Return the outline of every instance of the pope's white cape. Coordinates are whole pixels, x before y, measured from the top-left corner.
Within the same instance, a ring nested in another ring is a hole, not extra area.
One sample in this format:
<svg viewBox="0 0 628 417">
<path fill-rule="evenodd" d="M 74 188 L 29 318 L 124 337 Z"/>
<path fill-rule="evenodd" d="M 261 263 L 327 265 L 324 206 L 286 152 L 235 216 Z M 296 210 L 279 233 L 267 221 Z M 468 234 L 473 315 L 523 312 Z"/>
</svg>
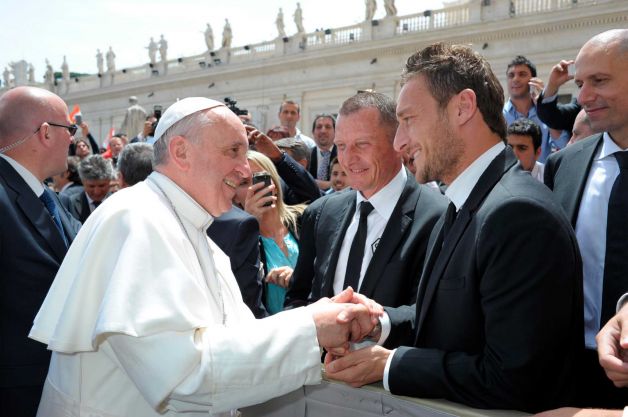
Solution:
<svg viewBox="0 0 628 417">
<path fill-rule="evenodd" d="M 315 326 L 308 310 L 283 313 L 264 320 L 256 320 L 243 302 L 227 256 L 204 234 L 213 218 L 167 177 L 155 172 L 145 182 L 118 192 L 103 203 L 89 218 L 73 243 L 35 320 L 30 337 L 46 344 L 53 352 L 53 364 L 60 366 L 75 356 L 100 354 L 112 348 L 116 356 L 131 355 L 138 350 L 146 354 L 145 363 L 114 359 L 115 366 L 122 367 L 131 388 L 137 390 L 153 410 L 199 410 L 210 403 L 214 412 L 255 403 L 320 380 L 320 361 Z M 152 340 L 157 341 L 165 335 L 173 342 L 167 352 L 156 349 L 152 356 L 147 349 Z M 190 350 L 174 364 L 160 363 L 160 355 L 178 355 L 171 350 L 180 344 L 182 352 Z M 98 398 L 90 400 L 82 393 L 80 401 L 94 408 L 100 408 Z M 48 379 L 72 373 L 60 372 L 54 376 L 52 366 Z M 182 223 L 177 218 L 168 200 L 175 206 Z"/>
</svg>

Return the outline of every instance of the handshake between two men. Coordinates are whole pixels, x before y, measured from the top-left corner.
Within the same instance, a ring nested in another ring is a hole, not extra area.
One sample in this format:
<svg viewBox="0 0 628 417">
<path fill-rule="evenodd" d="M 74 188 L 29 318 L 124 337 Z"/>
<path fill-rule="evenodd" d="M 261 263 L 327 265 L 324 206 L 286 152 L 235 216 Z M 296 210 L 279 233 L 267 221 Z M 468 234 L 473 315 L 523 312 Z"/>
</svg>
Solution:
<svg viewBox="0 0 628 417">
<path fill-rule="evenodd" d="M 382 306 L 363 295 L 354 292 L 353 288 L 349 287 L 331 299 L 324 298 L 309 306 L 313 311 L 313 317 L 316 324 L 318 340 L 321 347 L 325 348 L 328 352 L 325 358 L 325 368 L 327 377 L 345 382 L 356 388 L 382 379 L 390 351 L 378 345 L 372 345 L 356 350 L 350 350 L 351 343 L 357 343 L 368 339 L 376 342 L 380 339 L 381 327 L 377 325 L 384 311 Z"/>
</svg>

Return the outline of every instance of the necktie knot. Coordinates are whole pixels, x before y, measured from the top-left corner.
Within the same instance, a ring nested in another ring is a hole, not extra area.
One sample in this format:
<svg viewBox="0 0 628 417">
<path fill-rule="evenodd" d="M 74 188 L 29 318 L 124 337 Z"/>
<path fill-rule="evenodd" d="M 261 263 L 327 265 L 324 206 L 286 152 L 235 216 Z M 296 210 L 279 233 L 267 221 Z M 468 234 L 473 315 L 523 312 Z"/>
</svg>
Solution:
<svg viewBox="0 0 628 417">
<path fill-rule="evenodd" d="M 52 192 L 48 189 L 44 189 L 43 193 L 39 198 L 42 202 L 50 214 L 53 216 L 56 214 L 57 210 L 56 204 L 54 200 L 50 194 Z"/>
<path fill-rule="evenodd" d="M 613 154 L 617 161 L 620 168 L 621 169 L 627 169 L 628 167 L 628 151 L 618 151 L 620 152 L 616 152 Z"/>
<path fill-rule="evenodd" d="M 372 204 L 371 203 L 367 201 L 363 201 L 360 205 L 360 218 L 366 218 L 372 212 L 374 208 Z"/>
</svg>

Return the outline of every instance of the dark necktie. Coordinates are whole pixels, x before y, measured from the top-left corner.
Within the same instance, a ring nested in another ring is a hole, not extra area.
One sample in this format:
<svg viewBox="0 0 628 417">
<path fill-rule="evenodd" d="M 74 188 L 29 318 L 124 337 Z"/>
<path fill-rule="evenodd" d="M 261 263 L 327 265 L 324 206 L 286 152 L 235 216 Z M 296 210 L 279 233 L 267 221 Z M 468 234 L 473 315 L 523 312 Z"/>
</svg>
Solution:
<svg viewBox="0 0 628 417">
<path fill-rule="evenodd" d="M 360 211 L 359 224 L 351 246 L 345 275 L 344 288 L 351 286 L 356 292 L 358 289 L 367 234 L 367 220 L 369 215 L 374 208 L 371 203 L 367 201 L 363 201 L 360 206 Z"/>
<path fill-rule="evenodd" d="M 53 192 L 49 189 L 45 187 L 43 194 L 39 198 L 42 202 L 51 216 L 55 224 L 61 235 L 67 248 L 68 243 L 64 233 L 57 205 L 52 195 Z"/>
<path fill-rule="evenodd" d="M 457 212 L 455 204 L 452 202 L 450 202 L 447 210 L 445 216 L 445 220 L 443 226 L 443 240 L 446 238 L 456 218 Z"/>
<path fill-rule="evenodd" d="M 604 272 L 601 319 L 601 327 L 614 315 L 617 301 L 628 289 L 628 279 L 626 275 L 628 271 L 628 152 L 615 152 L 614 156 L 619 164 L 620 171 L 612 187 L 609 199 L 606 236 L 606 250 Z"/>
</svg>

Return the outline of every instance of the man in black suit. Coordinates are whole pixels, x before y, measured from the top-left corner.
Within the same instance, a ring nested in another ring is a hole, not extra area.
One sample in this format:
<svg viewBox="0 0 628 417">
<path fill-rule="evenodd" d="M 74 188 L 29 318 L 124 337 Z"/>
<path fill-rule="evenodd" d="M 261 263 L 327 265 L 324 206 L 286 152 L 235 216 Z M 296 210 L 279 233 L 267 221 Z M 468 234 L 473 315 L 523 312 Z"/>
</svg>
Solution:
<svg viewBox="0 0 628 417">
<path fill-rule="evenodd" d="M 259 240 L 259 226 L 256 218 L 234 206 L 231 210 L 214 219 L 207 232 L 208 236 L 229 256 L 232 271 L 240 289 L 244 303 L 250 308 L 256 318 L 265 318 L 268 314 L 262 302 L 263 278 L 264 278 L 260 263 Z"/>
<path fill-rule="evenodd" d="M 104 158 L 99 154 L 91 155 L 82 160 L 79 165 L 79 175 L 83 184 L 84 191 L 68 196 L 62 196 L 61 201 L 64 206 L 73 217 L 83 224 L 91 214 L 102 202 L 109 194 L 111 181 L 115 178 L 113 168 L 110 160 Z"/>
<path fill-rule="evenodd" d="M 315 117 L 312 128 L 314 139 L 316 146 L 311 149 L 310 161 L 308 169 L 311 175 L 315 178 L 318 185 L 321 190 L 325 190 L 329 189 L 331 185 L 330 180 L 330 162 L 337 157 L 337 150 L 334 144 L 336 121 L 333 115 L 329 114 L 320 114 Z"/>
<path fill-rule="evenodd" d="M 504 145 L 506 126 L 502 114 L 503 90 L 487 61 L 469 47 L 434 44 L 408 58 L 397 108 L 400 125 L 395 140 L 396 149 L 414 155 L 418 181 L 440 180 L 448 185 L 446 195 L 452 203 L 433 231 L 415 305 L 386 310 L 381 332 L 374 328 L 373 339 L 386 338 L 386 347 L 399 343 L 407 344 L 394 350 L 372 345 L 344 357 L 326 359 L 327 376 L 359 385 L 383 379 L 385 388 L 394 394 L 443 398 L 481 408 L 517 409 L 531 412 L 567 403 L 572 395 L 572 373 L 582 339 L 582 319 L 581 262 L 575 237 L 568 221 L 546 187 L 521 169 L 512 150 Z"/>
<path fill-rule="evenodd" d="M 338 159 L 347 175 L 347 181 L 353 190 L 333 194 L 316 201 L 307 208 L 302 218 L 302 230 L 299 245 L 299 256 L 285 303 L 285 307 L 297 307 L 322 298 L 332 296 L 349 286 L 383 304 L 395 306 L 412 303 L 418 283 L 418 275 L 422 266 L 428 237 L 435 222 L 445 210 L 446 201 L 438 192 L 418 184 L 402 165 L 401 154 L 394 150 L 393 143 L 397 125 L 394 100 L 382 94 L 365 92 L 347 99 L 340 109 L 335 140 L 338 151 Z M 366 233 L 361 245 L 363 249 L 359 257 L 351 256 L 360 232 L 363 215 L 362 208 L 367 203 L 372 209 L 366 216 Z"/>
<path fill-rule="evenodd" d="M 565 151 L 552 156 L 548 161 L 545 172 L 545 181 L 563 207 L 576 232 L 583 260 L 584 280 L 584 313 L 585 359 L 581 361 L 579 405 L 587 407 L 622 407 L 626 405 L 628 390 L 615 388 L 605 376 L 598 362 L 595 337 L 601 326 L 615 314 L 615 307 L 620 297 L 628 291 L 628 238 L 628 203 L 625 198 L 628 193 L 625 177 L 628 173 L 628 155 L 625 151 L 628 147 L 628 29 L 605 32 L 594 37 L 583 46 L 576 59 L 575 81 L 580 89 L 578 100 L 587 114 L 593 131 L 602 132 L 569 146 Z"/>
<path fill-rule="evenodd" d="M 76 127 L 71 125 L 66 104 L 57 96 L 45 90 L 29 87 L 17 87 L 5 93 L 0 99 L 0 213 L 0 231 L 0 288 L 0 338 L 2 345 L 0 352 L 0 408 L 5 416 L 35 416 L 51 356 L 44 345 L 27 338 L 29 330 L 70 244 L 80 226 L 62 207 L 55 193 L 43 186 L 43 179 L 62 173 L 67 169 L 66 158 Z"/>
</svg>

